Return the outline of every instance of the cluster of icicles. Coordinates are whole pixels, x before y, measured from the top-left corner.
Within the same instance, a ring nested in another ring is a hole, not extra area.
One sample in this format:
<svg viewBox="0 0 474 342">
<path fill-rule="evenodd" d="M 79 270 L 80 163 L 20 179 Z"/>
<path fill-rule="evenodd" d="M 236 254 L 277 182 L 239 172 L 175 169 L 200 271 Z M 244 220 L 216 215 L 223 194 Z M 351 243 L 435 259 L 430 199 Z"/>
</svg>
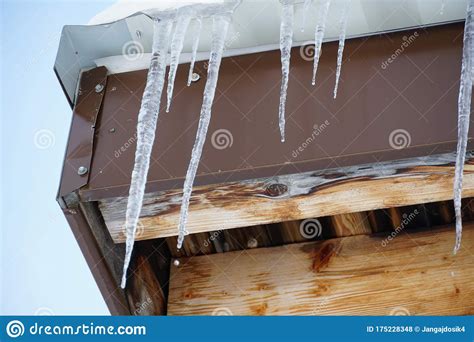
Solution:
<svg viewBox="0 0 474 342">
<path fill-rule="evenodd" d="M 170 13 L 153 15 L 154 29 L 152 55 L 145 88 L 138 117 L 137 132 L 137 145 L 126 213 L 126 250 L 121 287 L 125 289 L 127 272 L 133 248 L 137 226 L 142 205 L 149 166 L 152 147 L 154 142 L 161 97 L 164 86 L 168 52 L 170 49 L 170 58 L 168 78 L 166 112 L 171 106 L 174 82 L 186 32 L 191 21 L 195 20 L 199 26 L 194 36 L 188 80 L 190 86 L 197 53 L 202 22 L 204 17 L 212 17 L 213 22 L 211 50 L 209 60 L 207 77 L 196 138 L 184 184 L 178 229 L 178 242 L 177 249 L 181 248 L 184 238 L 187 234 L 186 227 L 189 203 L 193 185 L 205 141 L 211 116 L 211 112 L 226 36 L 233 11 L 239 4 L 240 0 L 219 6 L 210 5 L 187 6 Z M 474 73 L 474 0 L 469 0 L 464 35 L 464 44 L 458 108 L 458 140 L 454 187 L 454 198 L 456 221 L 456 239 L 454 254 L 460 249 L 462 230 L 461 203 L 462 181 L 469 127 L 472 89 Z M 298 0 L 280 0 L 282 5 L 282 16 L 280 30 L 280 42 L 282 73 L 279 110 L 279 125 L 281 136 L 281 142 L 285 142 L 285 109 L 290 67 L 290 54 L 293 41 L 294 7 Z M 331 0 L 320 0 L 314 34 L 315 48 L 311 84 L 316 85 L 316 77 L 326 25 L 326 20 Z M 336 68 L 336 79 L 334 91 L 336 99 L 341 71 L 348 16 L 351 0 L 345 0 L 340 19 L 339 45 Z M 307 12 L 315 0 L 305 0 L 302 27 L 305 25 Z M 173 23 L 175 27 L 171 35 Z"/>
</svg>

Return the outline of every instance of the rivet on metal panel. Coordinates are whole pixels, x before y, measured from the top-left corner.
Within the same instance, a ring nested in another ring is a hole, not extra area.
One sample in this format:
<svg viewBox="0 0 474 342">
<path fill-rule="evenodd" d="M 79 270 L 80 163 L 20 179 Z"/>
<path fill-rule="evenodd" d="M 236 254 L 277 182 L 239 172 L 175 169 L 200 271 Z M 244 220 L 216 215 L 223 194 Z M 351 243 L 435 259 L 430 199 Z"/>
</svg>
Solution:
<svg viewBox="0 0 474 342">
<path fill-rule="evenodd" d="M 201 76 L 197 73 L 193 73 L 191 79 L 192 82 L 196 82 L 199 81 L 200 77 Z"/>
<path fill-rule="evenodd" d="M 88 173 L 88 168 L 83 166 L 80 166 L 78 169 L 77 173 L 82 176 Z"/>
<path fill-rule="evenodd" d="M 101 84 L 97 84 L 95 87 L 95 92 L 98 93 L 102 92 L 104 88 L 105 87 Z"/>
<path fill-rule="evenodd" d="M 111 133 L 115 133 L 116 129 L 115 131 L 115 128 L 112 128 L 108 131 Z"/>
</svg>

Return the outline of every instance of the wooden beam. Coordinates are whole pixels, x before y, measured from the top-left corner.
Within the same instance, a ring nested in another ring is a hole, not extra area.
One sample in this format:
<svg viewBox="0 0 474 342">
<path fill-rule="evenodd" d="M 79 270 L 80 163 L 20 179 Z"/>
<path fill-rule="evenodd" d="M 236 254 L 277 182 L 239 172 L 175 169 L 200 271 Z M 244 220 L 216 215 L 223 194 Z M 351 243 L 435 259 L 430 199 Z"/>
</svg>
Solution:
<svg viewBox="0 0 474 342">
<path fill-rule="evenodd" d="M 363 212 L 358 212 L 356 213 L 342 214 L 331 216 L 330 218 L 332 225 L 331 233 L 333 237 L 340 237 L 357 235 L 362 234 L 370 234 L 372 231 L 368 218 L 367 213 Z"/>
<path fill-rule="evenodd" d="M 455 156 L 454 153 L 399 161 L 343 168 L 334 170 L 303 173 L 270 178 L 196 187 L 192 194 L 187 229 L 190 234 L 287 221 L 349 213 L 445 200 L 451 199 Z M 176 235 L 181 201 L 181 190 L 176 190 L 146 195 L 141 213 L 140 224 L 143 228 L 136 240 L 142 240 Z M 127 198 L 116 198 L 100 201 L 100 207 L 107 226 L 115 242 L 125 242 L 124 222 Z M 474 197 L 474 173 L 473 156 L 469 153 L 465 169 L 463 197 Z"/>
<path fill-rule="evenodd" d="M 474 225 L 465 225 L 461 249 L 456 256 L 452 255 L 455 236 L 454 227 L 412 232 L 402 231 L 389 242 L 385 232 L 374 236 L 360 235 L 321 241 L 258 249 L 199 257 L 183 258 L 180 267 L 172 268 L 168 304 L 168 315 L 207 315 L 223 313 L 238 315 L 382 315 L 399 314 L 422 315 L 474 315 L 474 253 Z"/>
</svg>

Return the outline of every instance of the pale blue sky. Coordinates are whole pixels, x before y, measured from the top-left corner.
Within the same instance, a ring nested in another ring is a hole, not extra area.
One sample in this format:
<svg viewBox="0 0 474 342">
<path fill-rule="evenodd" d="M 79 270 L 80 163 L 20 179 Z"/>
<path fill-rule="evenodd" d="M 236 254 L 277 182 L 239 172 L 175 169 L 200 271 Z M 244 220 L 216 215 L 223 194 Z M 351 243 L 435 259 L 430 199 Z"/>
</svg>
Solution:
<svg viewBox="0 0 474 342">
<path fill-rule="evenodd" d="M 1 161 L 0 168 L 1 188 L 0 211 L 1 229 L 0 241 L 1 251 L 0 289 L 1 295 L 0 314 L 21 314 L 32 315 L 36 313 L 73 314 L 109 314 L 93 278 L 55 199 L 71 117 L 71 111 L 53 71 L 53 66 L 62 26 L 68 24 L 85 24 L 94 15 L 114 1 L 70 1 L 64 0 L 46 1 L 1 0 L 1 98 Z"/>
</svg>

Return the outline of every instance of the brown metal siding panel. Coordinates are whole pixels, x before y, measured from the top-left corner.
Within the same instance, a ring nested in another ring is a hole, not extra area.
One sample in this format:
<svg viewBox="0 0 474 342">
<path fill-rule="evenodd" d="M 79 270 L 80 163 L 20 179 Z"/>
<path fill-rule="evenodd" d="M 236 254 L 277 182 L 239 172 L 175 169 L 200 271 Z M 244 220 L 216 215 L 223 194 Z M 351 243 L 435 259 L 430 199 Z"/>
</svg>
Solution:
<svg viewBox="0 0 474 342">
<path fill-rule="evenodd" d="M 338 99 L 332 100 L 337 43 L 324 44 L 319 70 L 317 87 L 310 85 L 312 62 L 301 58 L 300 48 L 293 48 L 287 110 L 287 143 L 280 143 L 277 123 L 280 79 L 280 52 L 274 51 L 223 59 L 209 132 L 195 184 L 207 184 L 307 171 L 454 151 L 456 144 L 456 117 L 463 23 L 347 41 Z M 88 186 L 81 191 L 82 199 L 88 200 L 127 195 L 134 158 L 136 120 L 146 76 L 145 70 L 109 76 L 103 108 L 97 130 L 95 154 Z M 175 96 L 170 114 L 161 111 L 147 187 L 147 192 L 181 187 L 188 163 L 195 136 L 205 80 L 205 61 L 196 65 L 202 79 L 190 87 L 185 86 L 188 65 L 181 65 L 176 79 Z M 407 149 L 395 150 L 390 147 L 389 134 L 399 128 L 409 131 L 412 143 Z M 222 150 L 214 148 L 211 142 L 212 133 L 219 129 L 228 129 L 233 137 L 232 146 Z M 314 125 L 322 125 L 327 119 L 330 124 L 304 151 L 295 157 L 293 152 L 312 134 Z M 419 36 L 385 69 L 380 66 L 416 31 Z"/>
</svg>

